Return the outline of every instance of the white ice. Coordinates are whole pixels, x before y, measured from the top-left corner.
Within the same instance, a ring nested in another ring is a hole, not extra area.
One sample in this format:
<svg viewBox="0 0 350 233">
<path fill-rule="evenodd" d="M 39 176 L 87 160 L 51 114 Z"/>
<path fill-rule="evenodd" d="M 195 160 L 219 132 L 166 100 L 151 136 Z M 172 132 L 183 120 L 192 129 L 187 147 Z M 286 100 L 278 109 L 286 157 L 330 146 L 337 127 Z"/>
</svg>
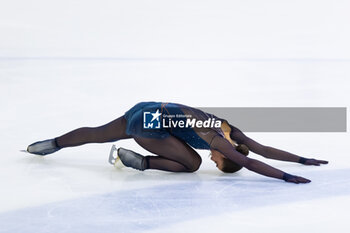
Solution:
<svg viewBox="0 0 350 233">
<path fill-rule="evenodd" d="M 198 150 L 203 159 L 201 169 L 191 175 L 148 170 L 143 172 L 127 168 L 116 171 L 107 161 L 111 144 L 92 144 L 65 149 L 43 158 L 18 151 L 35 141 L 55 137 L 81 126 L 98 126 L 115 119 L 139 101 L 155 100 L 183 103 L 191 106 L 226 107 L 349 107 L 350 87 L 350 28 L 349 1 L 226 1 L 222 0 L 210 1 L 140 1 L 73 1 L 13 0 L 0 3 L 0 215 L 0 232 L 105 232 L 347 232 L 349 228 L 350 182 L 349 133 L 247 133 L 248 136 L 263 144 L 279 148 L 304 156 L 330 160 L 329 165 L 317 167 L 267 160 L 253 154 L 250 156 L 290 173 L 310 178 L 312 183 L 296 185 L 255 174 L 245 169 L 235 174 L 225 174 L 219 171 L 208 157 L 208 151 Z M 148 154 L 131 139 L 114 143 L 144 154 Z"/>
</svg>

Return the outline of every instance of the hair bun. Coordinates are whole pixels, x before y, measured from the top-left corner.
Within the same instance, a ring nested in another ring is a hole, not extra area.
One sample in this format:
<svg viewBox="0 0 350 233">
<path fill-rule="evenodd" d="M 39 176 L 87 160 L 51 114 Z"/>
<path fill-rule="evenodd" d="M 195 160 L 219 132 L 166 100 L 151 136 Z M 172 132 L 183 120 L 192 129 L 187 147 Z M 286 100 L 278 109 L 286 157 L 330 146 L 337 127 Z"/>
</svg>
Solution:
<svg viewBox="0 0 350 233">
<path fill-rule="evenodd" d="M 237 151 L 245 155 L 246 157 L 249 153 L 249 148 L 244 144 L 238 144 L 236 148 Z"/>
</svg>

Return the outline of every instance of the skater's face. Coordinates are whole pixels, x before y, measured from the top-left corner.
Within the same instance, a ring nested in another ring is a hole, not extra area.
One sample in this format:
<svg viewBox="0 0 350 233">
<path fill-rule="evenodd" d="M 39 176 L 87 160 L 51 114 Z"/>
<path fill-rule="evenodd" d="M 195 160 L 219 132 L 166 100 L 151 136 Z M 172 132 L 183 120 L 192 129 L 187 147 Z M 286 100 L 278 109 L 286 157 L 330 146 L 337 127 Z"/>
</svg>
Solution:
<svg viewBox="0 0 350 233">
<path fill-rule="evenodd" d="M 215 162 L 216 163 L 216 167 L 221 170 L 222 170 L 224 159 L 225 157 L 220 152 L 215 150 L 211 150 L 211 160 Z"/>
</svg>

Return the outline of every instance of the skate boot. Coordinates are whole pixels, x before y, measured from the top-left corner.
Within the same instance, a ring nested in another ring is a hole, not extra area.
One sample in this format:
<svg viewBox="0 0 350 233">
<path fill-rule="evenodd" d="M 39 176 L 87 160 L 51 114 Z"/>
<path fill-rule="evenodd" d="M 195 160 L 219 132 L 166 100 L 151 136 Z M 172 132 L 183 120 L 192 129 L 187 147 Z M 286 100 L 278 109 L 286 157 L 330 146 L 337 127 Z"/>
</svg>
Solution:
<svg viewBox="0 0 350 233">
<path fill-rule="evenodd" d="M 27 152 L 38 155 L 42 155 L 42 156 L 53 153 L 61 149 L 57 144 L 56 140 L 54 139 L 49 139 L 47 140 L 36 142 L 32 144 L 27 147 Z"/>
<path fill-rule="evenodd" d="M 146 169 L 145 161 L 145 157 L 133 151 L 125 149 L 120 147 L 117 150 L 114 144 L 111 149 L 109 160 L 110 163 L 119 168 L 121 164 L 127 167 L 130 167 L 142 171 Z"/>
</svg>

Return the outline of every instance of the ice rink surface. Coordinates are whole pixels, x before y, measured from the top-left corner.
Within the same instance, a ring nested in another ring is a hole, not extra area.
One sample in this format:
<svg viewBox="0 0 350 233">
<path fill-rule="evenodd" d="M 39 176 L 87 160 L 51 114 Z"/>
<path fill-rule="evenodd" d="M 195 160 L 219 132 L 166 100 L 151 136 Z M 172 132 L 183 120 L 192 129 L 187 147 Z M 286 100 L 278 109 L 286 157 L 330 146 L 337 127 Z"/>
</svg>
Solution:
<svg viewBox="0 0 350 233">
<path fill-rule="evenodd" d="M 248 136 L 263 144 L 282 149 L 302 156 L 329 160 L 329 165 L 317 167 L 269 160 L 253 154 L 249 155 L 289 173 L 312 179 L 310 184 L 292 184 L 259 175 L 244 169 L 235 174 L 223 174 L 208 157 L 209 151 L 198 150 L 203 160 L 201 168 L 192 174 L 166 172 L 149 170 L 142 172 L 126 168 L 117 170 L 108 163 L 108 154 L 112 143 L 87 145 L 65 149 L 43 158 L 18 151 L 35 141 L 56 137 L 78 127 L 102 125 L 120 116 L 137 102 L 150 100 L 181 103 L 196 107 L 349 107 L 350 91 L 350 54 L 349 3 L 345 1 L 296 1 L 290 2 L 270 1 L 176 1 L 131 1 L 127 3 L 119 1 L 16 1 L 0 4 L 0 102 L 1 115 L 0 134 L 0 232 L 88 232 L 293 232 L 347 232 L 349 228 L 350 182 L 349 133 L 247 133 Z M 134 150 L 145 155 L 150 154 L 131 140 L 116 141 L 116 145 Z"/>
</svg>

